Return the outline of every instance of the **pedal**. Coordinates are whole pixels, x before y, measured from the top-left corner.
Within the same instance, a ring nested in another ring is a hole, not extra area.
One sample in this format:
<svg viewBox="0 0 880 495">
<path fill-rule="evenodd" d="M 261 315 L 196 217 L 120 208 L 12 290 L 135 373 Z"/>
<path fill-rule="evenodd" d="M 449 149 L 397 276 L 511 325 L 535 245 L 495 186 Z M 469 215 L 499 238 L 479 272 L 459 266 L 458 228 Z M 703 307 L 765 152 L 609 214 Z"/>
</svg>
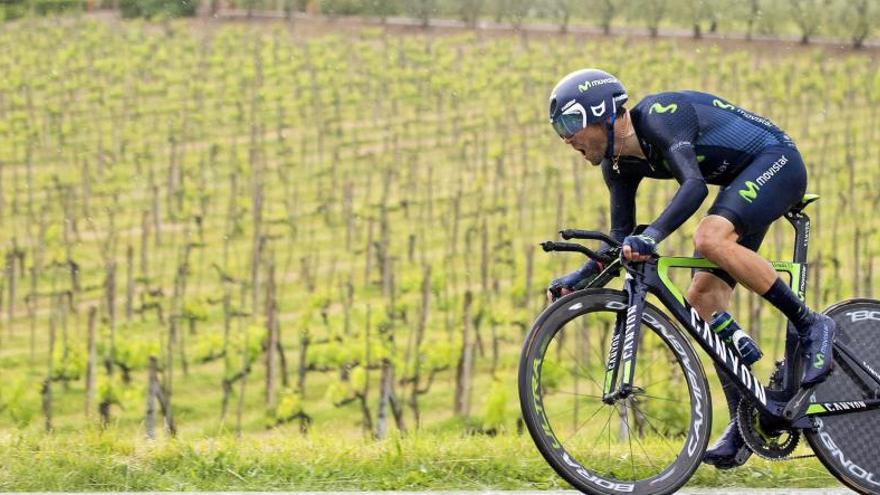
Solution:
<svg viewBox="0 0 880 495">
<path fill-rule="evenodd" d="M 739 466 L 743 465 L 748 460 L 752 453 L 752 450 L 746 445 L 739 449 L 734 458 L 736 464 Z"/>
</svg>

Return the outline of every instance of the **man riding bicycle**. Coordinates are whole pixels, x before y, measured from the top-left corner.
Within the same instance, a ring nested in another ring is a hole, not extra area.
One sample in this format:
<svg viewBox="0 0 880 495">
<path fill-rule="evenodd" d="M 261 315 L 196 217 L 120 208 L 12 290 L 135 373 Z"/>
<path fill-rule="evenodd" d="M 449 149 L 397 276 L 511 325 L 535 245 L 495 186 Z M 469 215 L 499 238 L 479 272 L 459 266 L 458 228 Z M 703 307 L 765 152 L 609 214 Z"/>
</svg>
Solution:
<svg viewBox="0 0 880 495">
<path fill-rule="evenodd" d="M 735 283 L 739 282 L 777 307 L 793 324 L 799 333 L 806 364 L 801 386 L 815 385 L 827 378 L 833 359 L 831 347 L 835 327 L 832 319 L 808 308 L 757 251 L 771 223 L 800 201 L 806 189 L 806 168 L 792 139 L 770 121 L 710 94 L 693 91 L 673 91 L 648 95 L 629 110 L 624 107 L 628 97 L 622 84 L 613 76 L 598 69 L 584 69 L 568 74 L 554 87 L 549 100 L 549 119 L 556 133 L 595 166 L 601 166 L 604 181 L 610 192 L 611 236 L 623 244 L 622 256 L 629 261 L 645 261 L 655 252 L 657 244 L 683 224 L 698 209 L 708 193 L 707 183 L 721 186 L 720 192 L 694 234 L 695 255 L 705 257 L 722 268 L 696 271 L 688 291 L 687 299 L 705 321 L 710 321 L 713 313 L 727 310 Z M 733 382 L 718 370 L 731 419 L 720 440 L 707 451 L 703 461 L 723 470 L 744 464 L 751 453 L 740 435 L 735 412 L 741 396 Z M 679 189 L 659 217 L 639 235 L 633 235 L 637 188 L 643 177 L 678 180 Z M 604 268 L 592 259 L 578 270 L 553 281 L 547 291 L 550 301 L 585 285 Z"/>
</svg>

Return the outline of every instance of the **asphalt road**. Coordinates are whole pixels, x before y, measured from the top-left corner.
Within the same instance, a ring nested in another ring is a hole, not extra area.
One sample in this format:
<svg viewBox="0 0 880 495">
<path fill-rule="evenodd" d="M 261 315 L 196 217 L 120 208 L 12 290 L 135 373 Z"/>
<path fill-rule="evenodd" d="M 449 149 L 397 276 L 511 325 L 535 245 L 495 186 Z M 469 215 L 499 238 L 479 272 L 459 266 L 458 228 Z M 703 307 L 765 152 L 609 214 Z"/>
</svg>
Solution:
<svg viewBox="0 0 880 495">
<path fill-rule="evenodd" d="M 267 495 L 580 495 L 579 491 L 512 491 L 488 490 L 486 491 L 433 491 L 421 492 L 387 491 L 358 492 L 352 491 L 334 492 L 330 491 L 322 492 L 115 492 L 125 495 Z M 794 489 L 712 488 L 689 488 L 676 493 L 682 495 L 845 495 L 856 493 L 847 489 L 838 487 L 813 489 Z M 78 492 L 70 495 L 107 495 L 107 492 Z M 52 492 L 43 494 L 30 493 L 26 495 L 69 495 L 58 492 Z M 18 495 L 13 492 L 7 495 Z"/>
</svg>

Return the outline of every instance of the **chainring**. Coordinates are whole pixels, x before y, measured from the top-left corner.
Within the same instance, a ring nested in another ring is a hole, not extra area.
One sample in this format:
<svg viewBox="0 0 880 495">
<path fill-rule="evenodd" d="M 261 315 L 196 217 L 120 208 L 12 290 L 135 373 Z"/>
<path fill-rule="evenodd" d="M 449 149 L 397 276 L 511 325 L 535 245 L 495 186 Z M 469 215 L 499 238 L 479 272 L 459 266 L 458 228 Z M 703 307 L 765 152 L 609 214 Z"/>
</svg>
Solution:
<svg viewBox="0 0 880 495">
<path fill-rule="evenodd" d="M 748 447 L 760 457 L 770 460 L 782 460 L 789 456 L 796 448 L 800 439 L 800 430 L 786 428 L 767 430 L 761 425 L 760 412 L 753 404 L 745 400 L 741 400 L 737 409 L 738 426 L 742 437 Z"/>
</svg>

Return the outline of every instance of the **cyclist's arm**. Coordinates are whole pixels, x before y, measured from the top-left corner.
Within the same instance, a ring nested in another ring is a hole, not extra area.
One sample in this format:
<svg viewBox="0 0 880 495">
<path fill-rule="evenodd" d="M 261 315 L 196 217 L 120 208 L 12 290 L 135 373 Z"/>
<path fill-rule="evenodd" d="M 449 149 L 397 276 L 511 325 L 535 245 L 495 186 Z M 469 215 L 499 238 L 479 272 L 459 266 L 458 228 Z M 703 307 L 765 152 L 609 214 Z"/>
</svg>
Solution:
<svg viewBox="0 0 880 495">
<path fill-rule="evenodd" d="M 660 113 L 649 115 L 646 119 L 645 137 L 661 150 L 670 172 L 680 185 L 672 199 L 657 219 L 643 233 L 659 242 L 682 225 L 687 219 L 695 213 L 709 192 L 707 186 L 699 168 L 693 143 L 699 131 L 696 113 L 691 105 L 681 101 L 676 112 L 666 114 Z"/>
<path fill-rule="evenodd" d="M 610 193 L 610 207 L 611 225 L 610 236 L 618 242 L 622 242 L 624 238 L 632 232 L 636 224 L 635 214 L 636 210 L 636 193 L 642 176 L 623 176 L 617 172 L 611 170 L 611 164 L 606 161 L 602 167 L 603 176 Z M 603 246 L 602 251 L 609 247 Z"/>
</svg>

